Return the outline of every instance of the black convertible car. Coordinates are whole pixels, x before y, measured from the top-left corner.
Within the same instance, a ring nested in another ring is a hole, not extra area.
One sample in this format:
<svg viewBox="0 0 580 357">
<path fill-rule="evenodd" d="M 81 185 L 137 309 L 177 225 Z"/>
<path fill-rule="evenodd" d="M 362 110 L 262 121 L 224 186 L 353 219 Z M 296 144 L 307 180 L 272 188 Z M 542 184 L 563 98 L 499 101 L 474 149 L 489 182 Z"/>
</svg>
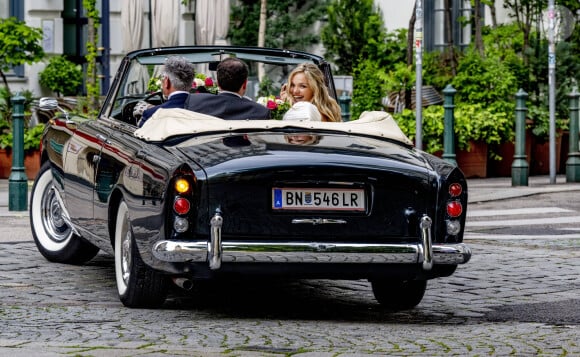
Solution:
<svg viewBox="0 0 580 357">
<path fill-rule="evenodd" d="M 325 73 L 330 92 L 336 96 L 329 64 L 320 57 L 295 51 L 255 48 L 194 46 L 141 50 L 130 53 L 123 60 L 97 119 L 61 114 L 50 121 L 42 141 L 42 168 L 33 185 L 30 207 L 30 218 L 34 239 L 41 254 L 52 262 L 83 264 L 102 250 L 114 255 L 118 293 L 123 304 L 130 307 L 157 307 L 163 304 L 171 281 L 185 288 L 204 278 L 225 282 L 235 276 L 258 277 L 348 279 L 369 279 L 377 301 L 391 309 L 412 308 L 421 302 L 429 279 L 449 276 L 472 255 L 463 240 L 467 203 L 467 184 L 460 169 L 442 160 L 415 149 L 387 112 L 367 112 L 355 120 L 341 123 L 271 120 L 224 120 L 183 109 L 161 109 L 141 128 L 136 127 L 139 106 L 160 103 L 164 98 L 155 90 L 156 74 L 168 55 L 177 54 L 185 57 L 197 66 L 196 88 L 216 89 L 211 80 L 216 63 L 231 55 L 247 61 L 253 74 L 261 62 L 270 80 L 265 88 L 275 95 L 293 67 L 302 62 L 315 63 Z M 247 95 L 256 100 L 260 85 L 252 76 Z M 55 107 L 54 101 L 42 100 L 44 107 Z"/>
</svg>

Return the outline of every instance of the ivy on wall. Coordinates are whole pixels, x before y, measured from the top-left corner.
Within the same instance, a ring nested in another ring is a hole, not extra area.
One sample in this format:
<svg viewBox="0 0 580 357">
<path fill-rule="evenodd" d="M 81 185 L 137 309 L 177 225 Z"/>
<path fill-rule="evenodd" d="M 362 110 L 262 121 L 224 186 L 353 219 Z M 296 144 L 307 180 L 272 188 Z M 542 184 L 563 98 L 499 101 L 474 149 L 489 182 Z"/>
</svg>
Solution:
<svg viewBox="0 0 580 357">
<path fill-rule="evenodd" d="M 96 61 L 97 57 L 98 33 L 98 30 L 100 23 L 99 13 L 96 7 L 96 0 L 83 0 L 83 6 L 85 10 L 88 21 L 88 39 L 85 57 L 87 61 L 87 80 L 86 84 L 87 90 L 87 97 L 89 114 L 94 115 L 97 113 L 100 105 L 99 100 L 100 88 L 97 76 L 97 65 Z"/>
</svg>

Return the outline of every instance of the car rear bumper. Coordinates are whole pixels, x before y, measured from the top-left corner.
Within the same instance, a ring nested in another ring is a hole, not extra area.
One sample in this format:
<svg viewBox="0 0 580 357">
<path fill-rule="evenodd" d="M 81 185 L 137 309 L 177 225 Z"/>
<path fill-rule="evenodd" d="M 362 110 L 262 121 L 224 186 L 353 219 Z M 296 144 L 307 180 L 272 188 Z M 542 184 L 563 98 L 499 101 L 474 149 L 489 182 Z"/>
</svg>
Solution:
<svg viewBox="0 0 580 357">
<path fill-rule="evenodd" d="M 157 242 L 153 247 L 153 254 L 157 259 L 167 262 L 185 262 L 200 263 L 207 262 L 211 270 L 219 270 L 222 263 L 297 263 L 372 264 L 421 264 L 424 270 L 431 270 L 434 264 L 458 265 L 468 262 L 471 257 L 471 249 L 463 243 L 449 244 L 432 244 L 431 218 L 425 215 L 420 219 L 421 241 L 416 244 L 374 244 L 318 242 L 233 242 L 223 241 L 221 229 L 223 222 L 223 217 L 217 211 L 210 221 L 211 228 L 209 241 L 179 241 L 165 240 Z"/>
<path fill-rule="evenodd" d="M 252 242 L 222 242 L 220 262 L 237 263 L 346 263 L 401 264 L 424 263 L 424 250 L 420 244 L 357 244 L 310 242 L 306 243 Z M 189 242 L 163 240 L 154 245 L 153 254 L 157 259 L 168 262 L 210 262 L 210 242 L 205 241 Z M 436 244 L 432 246 L 434 264 L 462 264 L 468 262 L 471 256 L 471 251 L 469 247 L 461 242 L 457 244 Z"/>
</svg>

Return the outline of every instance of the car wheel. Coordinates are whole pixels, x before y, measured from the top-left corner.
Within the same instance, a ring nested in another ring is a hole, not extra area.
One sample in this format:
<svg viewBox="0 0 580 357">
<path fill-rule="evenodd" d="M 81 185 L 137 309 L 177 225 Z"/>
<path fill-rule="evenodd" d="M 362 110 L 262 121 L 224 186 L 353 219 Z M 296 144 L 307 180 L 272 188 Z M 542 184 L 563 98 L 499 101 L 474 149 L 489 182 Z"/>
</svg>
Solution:
<svg viewBox="0 0 580 357">
<path fill-rule="evenodd" d="M 420 303 L 426 290 L 427 282 L 426 280 L 405 280 L 401 281 L 395 280 L 372 280 L 371 283 L 373 292 L 376 299 L 380 304 L 389 309 L 396 310 L 401 310 L 412 309 Z"/>
<path fill-rule="evenodd" d="M 29 211 L 30 223 L 34 241 L 39 251 L 47 260 L 55 262 L 73 264 L 81 264 L 92 259 L 98 253 L 99 249 L 74 233 L 70 226 L 66 223 L 63 214 L 63 210 L 58 199 L 53 183 L 53 177 L 50 168 L 50 163 L 45 162 L 41 167 L 32 188 Z"/>
<path fill-rule="evenodd" d="M 128 307 L 141 308 L 148 308 L 159 307 L 165 300 L 167 291 L 166 278 L 160 273 L 155 271 L 147 266 L 142 260 L 140 256 L 134 239 L 129 215 L 127 205 L 123 199 L 119 203 L 115 225 L 114 247 L 115 251 L 115 271 L 118 294 L 122 303 Z"/>
</svg>

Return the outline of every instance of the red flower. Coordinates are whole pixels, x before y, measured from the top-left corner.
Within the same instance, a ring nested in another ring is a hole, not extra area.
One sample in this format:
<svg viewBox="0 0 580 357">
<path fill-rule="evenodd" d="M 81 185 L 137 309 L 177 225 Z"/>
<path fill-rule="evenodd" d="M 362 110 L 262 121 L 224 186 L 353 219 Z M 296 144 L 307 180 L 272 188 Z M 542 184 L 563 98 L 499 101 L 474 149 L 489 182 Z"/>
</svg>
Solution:
<svg viewBox="0 0 580 357">
<path fill-rule="evenodd" d="M 205 80 L 205 86 L 208 87 L 212 87 L 214 85 L 213 81 L 211 77 L 207 77 Z"/>
<path fill-rule="evenodd" d="M 268 100 L 267 104 L 267 108 L 271 110 L 273 110 L 277 109 L 278 106 L 276 102 L 272 100 Z"/>
</svg>

